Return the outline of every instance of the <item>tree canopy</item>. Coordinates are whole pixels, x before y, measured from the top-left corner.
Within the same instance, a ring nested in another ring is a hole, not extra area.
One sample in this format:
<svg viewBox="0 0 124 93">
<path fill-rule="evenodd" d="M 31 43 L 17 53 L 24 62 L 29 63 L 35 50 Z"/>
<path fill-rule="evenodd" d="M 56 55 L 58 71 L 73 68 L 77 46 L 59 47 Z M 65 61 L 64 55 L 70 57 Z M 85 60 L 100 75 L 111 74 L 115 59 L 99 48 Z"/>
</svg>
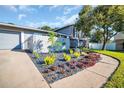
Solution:
<svg viewBox="0 0 124 93">
<path fill-rule="evenodd" d="M 41 27 L 39 27 L 39 29 L 51 31 L 54 31 L 54 28 L 50 28 L 52 27 L 45 25 Z"/>
<path fill-rule="evenodd" d="M 75 25 L 77 30 L 80 31 L 84 32 L 83 33 L 83 36 L 84 38 L 88 36 L 90 36 L 90 32 L 92 28 L 92 25 L 91 24 L 93 23 L 92 16 L 92 7 L 88 5 L 87 5 L 83 7 L 79 13 L 79 18 L 76 23 Z"/>
<path fill-rule="evenodd" d="M 94 8 L 92 8 L 89 6 L 85 6 L 81 11 L 79 14 L 79 19 L 76 24 L 77 24 L 77 29 L 79 26 L 79 30 L 83 31 L 85 33 L 83 34 L 88 34 L 94 29 L 96 32 L 96 34 L 94 35 L 101 33 L 103 35 L 101 35 L 102 37 L 100 38 L 103 38 L 102 43 L 103 41 L 103 45 L 102 49 L 104 49 L 107 42 L 119 32 L 124 31 L 124 6 L 114 5 L 101 5 L 103 6 L 98 6 Z M 98 30 L 100 32 L 98 33 L 97 32 Z"/>
</svg>

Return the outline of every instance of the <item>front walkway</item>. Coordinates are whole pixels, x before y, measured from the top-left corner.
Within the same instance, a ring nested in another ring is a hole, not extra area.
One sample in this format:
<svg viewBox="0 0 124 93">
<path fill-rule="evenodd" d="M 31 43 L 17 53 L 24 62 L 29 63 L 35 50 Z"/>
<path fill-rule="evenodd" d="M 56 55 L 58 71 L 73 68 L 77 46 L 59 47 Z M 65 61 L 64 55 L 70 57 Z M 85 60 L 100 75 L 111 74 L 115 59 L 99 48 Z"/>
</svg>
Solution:
<svg viewBox="0 0 124 93">
<path fill-rule="evenodd" d="M 82 71 L 77 73 L 77 74 L 71 76 L 58 81 L 53 83 L 53 84 L 50 85 L 51 87 L 56 88 L 58 87 L 63 88 L 86 88 L 84 87 L 89 88 L 93 88 L 102 87 L 103 83 L 104 85 L 108 79 L 115 70 L 118 65 L 118 61 L 110 57 L 104 55 L 100 55 L 102 56 L 102 60 L 98 63 L 96 64 L 92 67 L 90 67 Z"/>
<path fill-rule="evenodd" d="M 108 78 L 114 71 L 118 65 L 118 61 L 110 57 L 104 55 L 100 55 L 102 56 L 102 60 L 98 63 L 91 67 L 79 72 L 78 73 L 68 77 L 55 82 L 49 85 L 47 83 L 42 76 L 29 57 L 26 53 L 22 52 L 6 51 L 1 51 L 0 49 L 0 87 L 26 87 L 24 88 L 30 87 L 34 88 L 37 87 L 41 88 L 44 87 L 50 88 L 48 87 L 56 88 L 60 87 L 61 88 L 83 88 L 85 87 L 90 88 L 95 87 L 100 87 L 106 82 Z"/>
<path fill-rule="evenodd" d="M 18 88 L 22 87 L 26 88 L 30 87 L 34 88 L 39 87 L 39 88 L 44 87 L 49 87 L 48 85 L 42 76 L 33 63 L 27 54 L 23 52 L 16 52 L 12 51 L 0 50 L 0 87 L 4 87 L 8 88 L 9 87 L 13 88 L 14 87 L 20 87 Z"/>
</svg>

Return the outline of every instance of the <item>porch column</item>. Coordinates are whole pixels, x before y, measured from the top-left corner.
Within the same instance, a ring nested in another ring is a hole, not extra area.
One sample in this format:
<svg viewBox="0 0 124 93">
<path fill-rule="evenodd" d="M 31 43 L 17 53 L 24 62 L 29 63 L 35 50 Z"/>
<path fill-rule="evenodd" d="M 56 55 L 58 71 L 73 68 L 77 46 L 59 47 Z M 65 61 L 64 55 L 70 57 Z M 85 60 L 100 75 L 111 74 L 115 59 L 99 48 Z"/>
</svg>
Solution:
<svg viewBox="0 0 124 93">
<path fill-rule="evenodd" d="M 22 31 L 21 34 L 21 49 L 24 50 L 24 31 Z"/>
</svg>

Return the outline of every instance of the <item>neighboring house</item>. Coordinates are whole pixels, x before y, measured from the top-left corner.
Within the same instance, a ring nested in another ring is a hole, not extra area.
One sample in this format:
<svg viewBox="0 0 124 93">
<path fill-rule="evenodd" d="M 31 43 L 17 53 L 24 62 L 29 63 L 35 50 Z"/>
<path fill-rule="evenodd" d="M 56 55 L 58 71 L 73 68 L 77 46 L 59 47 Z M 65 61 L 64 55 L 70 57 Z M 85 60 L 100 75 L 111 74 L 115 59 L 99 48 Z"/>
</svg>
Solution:
<svg viewBox="0 0 124 93">
<path fill-rule="evenodd" d="M 73 26 L 75 25 L 70 25 L 63 27 L 56 30 L 55 32 L 64 34 L 70 37 L 70 47 L 72 48 L 76 48 L 82 46 L 86 46 L 84 47 L 88 46 L 88 39 L 84 38 L 83 37 L 83 33 L 81 31 L 77 31 L 75 27 Z"/>
<path fill-rule="evenodd" d="M 29 50 L 33 51 L 31 50 L 37 50 L 38 52 L 42 52 L 46 53 L 49 52 L 49 49 L 48 49 L 51 44 L 52 43 L 48 42 L 49 35 L 47 34 L 51 31 L 48 31 L 32 28 L 19 26 L 10 24 L 0 23 L 0 49 L 7 49 L 11 50 L 16 49 Z M 64 44 L 61 49 L 67 49 L 67 51 L 70 47 L 70 38 L 69 40 L 68 36 L 61 34 L 57 33 L 58 37 L 54 38 L 57 40 L 55 41 L 60 41 Z"/>
<path fill-rule="evenodd" d="M 116 44 L 116 50 L 124 50 L 124 33 L 123 32 L 119 32 L 114 38 L 114 40 Z"/>
</svg>

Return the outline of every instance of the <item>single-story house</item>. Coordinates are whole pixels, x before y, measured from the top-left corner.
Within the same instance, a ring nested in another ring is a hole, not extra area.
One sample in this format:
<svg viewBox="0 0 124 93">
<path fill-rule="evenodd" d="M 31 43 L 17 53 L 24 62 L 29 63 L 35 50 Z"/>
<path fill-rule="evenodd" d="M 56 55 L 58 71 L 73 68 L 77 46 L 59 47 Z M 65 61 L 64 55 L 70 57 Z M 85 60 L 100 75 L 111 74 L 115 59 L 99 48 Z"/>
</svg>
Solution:
<svg viewBox="0 0 124 93">
<path fill-rule="evenodd" d="M 51 44 L 48 40 L 49 36 L 50 35 L 48 35 L 50 31 L 41 30 L 39 29 L 26 27 L 20 26 L 9 24 L 4 23 L 0 23 L 0 50 L 7 49 L 11 50 L 16 49 L 29 50 L 33 51 L 34 50 L 38 50 L 38 52 L 42 52 L 46 53 L 49 52 L 49 47 Z M 56 33 L 57 35 L 55 39 L 57 40 L 55 41 L 60 41 L 64 44 L 61 49 L 67 49 L 67 51 L 70 47 L 70 41 L 69 37 L 65 35 L 60 33 Z"/>
<path fill-rule="evenodd" d="M 87 38 L 83 38 L 83 34 L 80 30 L 79 32 L 74 25 L 68 25 L 66 26 L 65 26 L 56 30 L 55 32 L 59 33 L 64 34 L 70 37 L 70 47 L 72 48 L 76 48 L 81 46 L 88 47 L 88 39 Z"/>
<path fill-rule="evenodd" d="M 124 32 L 119 32 L 114 38 L 114 39 L 116 46 L 116 50 L 124 50 Z"/>
</svg>

